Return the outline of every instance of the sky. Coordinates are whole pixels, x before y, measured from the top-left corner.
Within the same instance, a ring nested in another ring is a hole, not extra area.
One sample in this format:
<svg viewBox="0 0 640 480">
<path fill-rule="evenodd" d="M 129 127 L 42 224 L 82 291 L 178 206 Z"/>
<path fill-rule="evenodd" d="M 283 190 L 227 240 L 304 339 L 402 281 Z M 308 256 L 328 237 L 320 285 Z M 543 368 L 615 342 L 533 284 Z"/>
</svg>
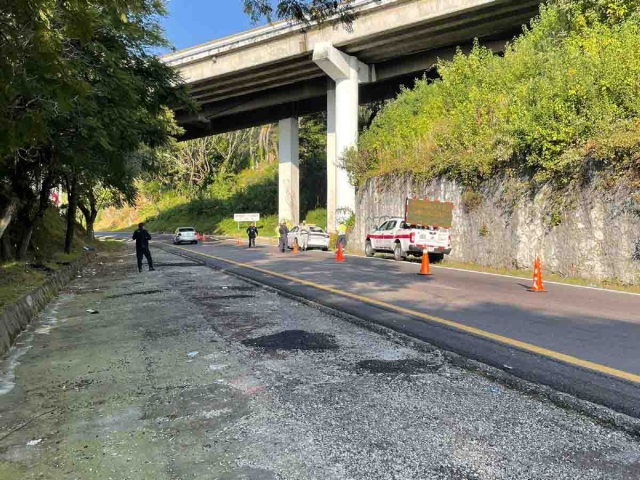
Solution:
<svg viewBox="0 0 640 480">
<path fill-rule="evenodd" d="M 243 11 L 243 0 L 169 0 L 167 6 L 170 14 L 162 21 L 167 38 L 178 50 L 200 44 L 255 27 L 249 18 Z"/>
</svg>

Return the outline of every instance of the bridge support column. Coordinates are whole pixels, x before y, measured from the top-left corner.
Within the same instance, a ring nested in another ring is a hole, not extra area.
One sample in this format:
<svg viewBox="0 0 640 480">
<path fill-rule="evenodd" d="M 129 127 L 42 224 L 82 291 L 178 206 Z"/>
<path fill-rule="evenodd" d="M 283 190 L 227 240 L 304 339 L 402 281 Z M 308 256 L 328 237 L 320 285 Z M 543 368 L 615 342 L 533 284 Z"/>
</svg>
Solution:
<svg viewBox="0 0 640 480">
<path fill-rule="evenodd" d="M 336 224 L 337 175 L 336 158 L 337 154 L 336 141 L 336 82 L 332 79 L 327 79 L 327 98 L 327 190 L 327 230 L 332 233 L 336 231 L 337 222 Z"/>
<path fill-rule="evenodd" d="M 279 210 L 279 221 L 285 220 L 291 222 L 295 225 L 299 223 L 299 141 L 298 118 L 294 117 L 279 121 L 279 202 L 278 206 Z"/>
<path fill-rule="evenodd" d="M 314 46 L 313 61 L 330 77 L 327 98 L 328 102 L 327 109 L 327 178 L 328 184 L 327 215 L 328 231 L 335 232 L 338 222 L 345 220 L 355 211 L 355 188 L 349 180 L 347 172 L 343 167 L 344 154 L 351 148 L 357 148 L 358 132 L 359 84 L 375 81 L 375 69 L 338 50 L 329 43 L 319 43 Z"/>
</svg>

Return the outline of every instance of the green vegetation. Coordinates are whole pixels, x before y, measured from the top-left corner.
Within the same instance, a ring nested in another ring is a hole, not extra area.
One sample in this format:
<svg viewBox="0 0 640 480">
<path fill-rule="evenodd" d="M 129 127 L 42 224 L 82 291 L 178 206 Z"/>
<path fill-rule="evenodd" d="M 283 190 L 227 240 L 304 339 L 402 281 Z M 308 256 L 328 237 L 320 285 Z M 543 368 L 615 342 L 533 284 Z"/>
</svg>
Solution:
<svg viewBox="0 0 640 480">
<path fill-rule="evenodd" d="M 61 215 L 59 210 L 55 208 L 49 208 L 35 224 L 32 241 L 33 251 L 25 261 L 16 261 L 0 262 L 0 313 L 5 306 L 14 302 L 34 289 L 42 285 L 49 274 L 61 268 L 61 266 L 77 260 L 83 255 L 83 240 L 84 232 L 81 226 L 77 226 L 74 246 L 70 254 L 62 253 L 66 235 L 66 221 Z M 123 248 L 122 242 L 94 242 L 93 246 L 98 252 L 115 251 Z"/>
<path fill-rule="evenodd" d="M 143 185 L 143 199 L 161 197 L 160 206 L 170 206 L 161 212 L 157 207 L 151 214 L 160 227 L 185 213 L 184 221 L 206 218 L 213 229 L 231 230 L 226 216 L 233 209 L 248 209 L 266 214 L 265 223 L 270 224 L 276 199 L 274 165 L 266 165 L 273 161 L 273 137 L 270 127 L 250 131 L 263 135 L 255 142 L 239 133 L 227 135 L 215 155 L 201 162 L 185 148 L 177 147 L 172 137 L 180 134 L 170 110 L 177 108 L 193 108 L 179 75 L 150 52 L 169 47 L 158 20 L 166 13 L 164 0 L 49 0 L 1 1 L 0 5 L 0 308 L 42 283 L 49 271 L 82 255 L 80 233 L 93 243 L 93 225 L 103 207 L 123 208 L 136 202 L 137 186 Z M 353 19 L 349 1 L 340 4 L 326 0 L 279 0 L 275 3 L 245 0 L 245 11 L 256 20 L 262 17 L 320 21 L 337 14 L 336 21 L 348 23 Z M 319 150 L 315 138 L 322 125 L 309 123 L 310 132 L 301 148 L 307 152 L 305 181 L 314 186 L 323 159 L 314 155 Z M 62 184 L 68 201 L 60 211 L 51 207 L 51 191 Z M 306 210 L 314 209 L 323 191 L 310 190 L 303 203 Z M 234 155 L 241 140 L 249 149 L 249 155 Z M 87 228 L 83 231 L 77 223 L 81 211 Z M 203 178 L 190 176 L 200 164 Z M 99 243 L 100 250 L 118 248 L 111 244 Z M 169 172 L 170 183 L 159 181 Z M 247 158 L 257 161 L 250 165 L 241 163 Z"/>
<path fill-rule="evenodd" d="M 166 146 L 177 131 L 170 109 L 177 106 L 191 107 L 186 91 L 177 72 L 149 53 L 152 49 L 168 46 L 157 19 L 165 13 L 163 2 L 156 0 L 90 0 L 82 1 L 34 0 L 26 2 L 2 2 L 0 9 L 0 176 L 0 235 L 2 239 L 0 257 L 6 260 L 27 258 L 29 250 L 34 251 L 34 229 L 49 207 L 51 191 L 56 185 L 64 185 L 67 195 L 65 239 L 62 246 L 67 254 L 72 253 L 78 207 L 85 215 L 90 239 L 102 192 L 114 203 L 134 200 L 133 182 L 135 177 L 152 163 L 160 148 Z"/>
<path fill-rule="evenodd" d="M 360 138 L 359 153 L 350 152 L 346 162 L 353 179 L 358 183 L 375 176 L 409 173 L 424 179 L 443 177 L 453 178 L 472 188 L 498 173 L 532 178 L 532 185 L 548 182 L 557 187 L 565 187 L 582 181 L 600 170 L 605 178 L 638 182 L 640 170 L 637 160 L 640 148 L 640 3 L 636 0 L 555 0 L 542 8 L 539 18 L 499 56 L 477 44 L 469 55 L 458 53 L 452 61 L 439 63 L 440 80 L 420 80 L 413 90 L 406 90 L 394 101 L 387 104 Z"/>
<path fill-rule="evenodd" d="M 233 235 L 244 232 L 248 224 L 242 225 L 239 233 L 237 223 L 233 221 L 233 213 L 260 213 L 262 220 L 258 223 L 262 236 L 273 236 L 277 225 L 278 191 L 277 131 L 272 124 L 264 127 L 234 132 L 182 143 L 166 150 L 155 170 L 145 174 L 137 186 L 140 193 L 135 207 L 128 206 L 107 209 L 98 214 L 97 227 L 101 230 L 129 230 L 140 221 L 144 221 L 152 232 L 171 232 L 180 226 L 192 226 L 206 233 Z M 326 227 L 326 184 L 325 118 L 322 114 L 300 119 L 300 207 L 302 216 L 307 222 Z"/>
</svg>

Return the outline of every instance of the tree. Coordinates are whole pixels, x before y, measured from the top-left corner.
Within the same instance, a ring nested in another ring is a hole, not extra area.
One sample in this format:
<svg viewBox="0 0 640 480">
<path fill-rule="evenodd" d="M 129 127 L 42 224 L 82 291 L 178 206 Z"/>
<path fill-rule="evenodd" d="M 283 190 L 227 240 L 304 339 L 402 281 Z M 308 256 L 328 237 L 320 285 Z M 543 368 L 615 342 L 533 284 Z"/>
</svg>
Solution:
<svg viewBox="0 0 640 480">
<path fill-rule="evenodd" d="M 274 2 L 271 0 L 244 0 L 244 9 L 254 22 L 257 22 L 263 18 L 270 22 L 276 19 L 294 20 L 306 23 L 316 22 L 321 23 L 330 19 L 337 23 L 341 23 L 346 26 L 350 26 L 356 17 L 357 13 L 353 7 L 354 0 L 278 0 Z"/>
<path fill-rule="evenodd" d="M 326 207 L 327 191 L 326 170 L 326 113 L 304 116 L 300 121 L 299 149 L 300 163 L 300 209 L 303 219 L 308 211 L 321 207 Z"/>
<path fill-rule="evenodd" d="M 164 145 L 176 130 L 169 107 L 189 105 L 186 92 L 177 73 L 150 53 L 151 49 L 167 45 L 156 19 L 164 13 L 163 4 L 157 0 L 88 0 L 73 2 L 58 0 L 36 0 L 28 2 L 5 1 L 0 12 L 0 56 L 0 86 L 3 92 L 0 101 L 1 124 L 0 163 L 5 198 L 20 199 L 19 206 L 0 211 L 3 225 L 11 221 L 12 212 L 18 212 L 17 228 L 22 229 L 20 255 L 27 250 L 34 221 L 47 208 L 50 189 L 59 178 L 66 185 L 69 199 L 66 251 L 70 251 L 76 211 L 83 186 L 88 183 L 126 192 L 130 184 L 126 159 L 142 147 L 152 148 Z"/>
</svg>

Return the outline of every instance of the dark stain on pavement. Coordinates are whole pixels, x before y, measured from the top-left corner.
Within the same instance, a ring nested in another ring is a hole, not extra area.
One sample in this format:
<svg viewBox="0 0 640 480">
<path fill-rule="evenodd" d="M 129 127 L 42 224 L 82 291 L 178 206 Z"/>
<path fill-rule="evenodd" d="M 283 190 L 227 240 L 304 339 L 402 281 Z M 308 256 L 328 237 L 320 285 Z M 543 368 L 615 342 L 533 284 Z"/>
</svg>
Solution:
<svg viewBox="0 0 640 480">
<path fill-rule="evenodd" d="M 380 374 L 406 374 L 427 373 L 436 372 L 441 368 L 442 364 L 435 364 L 425 360 L 419 359 L 385 360 L 380 360 L 375 359 L 371 360 L 364 360 L 357 363 L 357 368 L 361 370 L 365 370 L 371 373 Z"/>
<path fill-rule="evenodd" d="M 314 351 L 337 350 L 338 346 L 333 335 L 321 333 L 309 332 L 301 330 L 287 330 L 276 334 L 243 340 L 242 342 L 245 346 L 258 347 L 267 350 L 301 350 Z"/>
<path fill-rule="evenodd" d="M 154 290 L 150 290 L 135 292 L 120 294 L 108 296 L 105 298 L 110 299 L 111 299 L 141 295 L 149 295 L 162 292 L 162 290 L 158 289 L 152 289 Z"/>
</svg>

